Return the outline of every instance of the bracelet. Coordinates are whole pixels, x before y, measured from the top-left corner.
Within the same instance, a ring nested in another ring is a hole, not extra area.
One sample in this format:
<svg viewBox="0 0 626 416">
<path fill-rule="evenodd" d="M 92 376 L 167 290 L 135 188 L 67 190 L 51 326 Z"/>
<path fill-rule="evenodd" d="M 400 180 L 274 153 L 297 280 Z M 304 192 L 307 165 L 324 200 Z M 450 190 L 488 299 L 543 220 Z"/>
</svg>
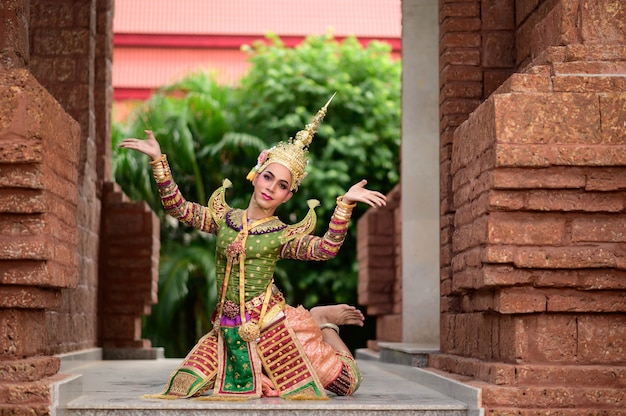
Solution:
<svg viewBox="0 0 626 416">
<path fill-rule="evenodd" d="M 161 156 L 157 159 L 149 161 L 149 163 L 153 166 L 154 166 L 159 163 L 164 161 L 166 159 L 166 155 L 165 154 L 161 154 Z"/>
<path fill-rule="evenodd" d="M 349 209 L 352 210 L 357 204 L 358 203 L 354 202 L 351 204 L 347 204 L 342 201 L 343 195 L 340 196 L 338 196 L 336 200 L 336 204 L 340 207 L 345 209 Z"/>
<path fill-rule="evenodd" d="M 337 205 L 333 213 L 333 219 L 334 219 L 338 220 L 335 222 L 342 222 L 347 225 L 351 218 L 352 210 L 347 210 L 342 208 L 338 206 Z"/>
<path fill-rule="evenodd" d="M 326 329 L 330 329 L 334 330 L 339 336 L 339 331 L 340 331 L 338 326 L 334 324 L 330 323 L 326 323 L 319 326 L 320 330 Z"/>
<path fill-rule="evenodd" d="M 347 204 L 342 201 L 343 196 L 339 196 L 336 200 L 336 205 L 333 216 L 337 219 L 344 222 L 348 222 L 351 217 L 353 208 L 358 204 L 355 202 L 351 204 Z"/>
<path fill-rule="evenodd" d="M 161 157 L 155 160 L 149 161 L 150 166 L 151 164 L 154 179 L 156 180 L 157 184 L 162 183 L 168 180 L 171 176 L 171 171 L 165 154 L 162 154 Z"/>
</svg>

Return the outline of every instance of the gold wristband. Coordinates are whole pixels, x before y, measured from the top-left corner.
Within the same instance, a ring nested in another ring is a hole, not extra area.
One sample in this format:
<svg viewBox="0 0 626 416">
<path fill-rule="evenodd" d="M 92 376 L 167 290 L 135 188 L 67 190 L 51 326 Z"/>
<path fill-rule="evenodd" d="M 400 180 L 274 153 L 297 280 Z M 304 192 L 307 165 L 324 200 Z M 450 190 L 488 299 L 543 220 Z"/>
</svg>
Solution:
<svg viewBox="0 0 626 416">
<path fill-rule="evenodd" d="M 152 167 L 154 177 L 158 184 L 167 180 L 171 177 L 171 170 L 170 170 L 166 155 L 162 154 L 160 158 L 149 162 Z"/>
<path fill-rule="evenodd" d="M 161 156 L 157 159 L 149 161 L 149 163 L 153 166 L 158 165 L 156 164 L 161 163 L 163 162 L 167 159 L 165 154 L 161 154 Z"/>
<path fill-rule="evenodd" d="M 350 221 L 351 217 L 351 212 L 343 212 L 342 208 L 336 207 L 334 212 L 333 214 L 333 218 L 337 220 L 342 222 L 347 223 Z M 340 227 L 336 226 L 338 227 L 334 227 L 334 228 L 339 229 Z"/>
<path fill-rule="evenodd" d="M 333 216 L 337 220 L 345 222 L 349 222 L 351 218 L 351 212 L 344 212 L 341 208 L 337 207 L 336 206 Z"/>
<path fill-rule="evenodd" d="M 342 208 L 352 210 L 357 204 L 358 203 L 354 202 L 351 204 L 347 204 L 343 202 L 343 195 L 337 197 L 336 202 L 337 205 Z"/>
<path fill-rule="evenodd" d="M 349 221 L 351 217 L 353 208 L 356 206 L 356 202 L 351 204 L 347 204 L 342 201 L 343 196 L 339 196 L 336 200 L 336 207 L 333 216 L 337 219 L 344 221 Z"/>
</svg>

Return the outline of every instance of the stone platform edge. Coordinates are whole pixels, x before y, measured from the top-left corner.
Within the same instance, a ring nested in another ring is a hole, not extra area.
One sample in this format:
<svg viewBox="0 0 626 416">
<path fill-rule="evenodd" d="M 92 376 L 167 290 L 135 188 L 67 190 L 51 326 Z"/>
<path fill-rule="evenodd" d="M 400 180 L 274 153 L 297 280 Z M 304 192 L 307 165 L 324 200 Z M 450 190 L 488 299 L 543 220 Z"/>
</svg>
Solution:
<svg viewBox="0 0 626 416">
<path fill-rule="evenodd" d="M 379 342 L 380 351 L 375 351 L 367 348 L 355 350 L 355 359 L 377 361 L 388 370 L 398 375 L 420 384 L 454 399 L 467 405 L 467 416 L 484 416 L 484 411 L 481 407 L 481 393 L 480 389 L 427 370 L 428 355 L 439 352 L 438 346 L 420 344 L 406 343 Z"/>
</svg>

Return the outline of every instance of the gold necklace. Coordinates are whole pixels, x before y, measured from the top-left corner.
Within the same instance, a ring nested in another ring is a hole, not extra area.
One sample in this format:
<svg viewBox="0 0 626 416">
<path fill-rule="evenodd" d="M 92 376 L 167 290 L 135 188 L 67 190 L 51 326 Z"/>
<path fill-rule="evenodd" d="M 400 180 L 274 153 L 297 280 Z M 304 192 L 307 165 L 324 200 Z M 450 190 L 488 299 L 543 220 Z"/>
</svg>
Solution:
<svg viewBox="0 0 626 416">
<path fill-rule="evenodd" d="M 239 310 L 241 322 L 238 332 L 242 339 L 248 343 L 259 338 L 261 325 L 271 296 L 271 291 L 273 279 L 268 283 L 261 312 L 258 322 L 246 321 L 245 296 L 245 245 L 249 230 L 264 223 L 274 219 L 276 217 L 268 217 L 248 223 L 247 210 L 244 210 L 242 214 L 242 228 L 233 242 L 226 247 L 227 264 L 220 297 L 219 310 L 217 317 L 218 324 L 214 325 L 219 329 L 219 323 L 224 312 L 224 307 L 225 299 L 228 283 L 234 262 L 238 256 L 239 262 Z"/>
</svg>

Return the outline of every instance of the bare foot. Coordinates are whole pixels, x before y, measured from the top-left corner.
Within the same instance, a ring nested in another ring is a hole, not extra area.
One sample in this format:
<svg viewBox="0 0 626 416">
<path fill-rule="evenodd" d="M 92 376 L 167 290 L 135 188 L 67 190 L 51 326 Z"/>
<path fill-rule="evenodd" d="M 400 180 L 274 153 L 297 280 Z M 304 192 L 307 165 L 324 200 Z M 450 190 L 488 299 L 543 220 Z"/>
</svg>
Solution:
<svg viewBox="0 0 626 416">
<path fill-rule="evenodd" d="M 361 311 L 354 307 L 346 304 L 338 304 L 334 305 L 318 306 L 311 309 L 310 312 L 314 320 L 320 325 L 327 323 L 331 323 L 337 325 L 349 325 L 364 326 L 364 317 Z"/>
</svg>

